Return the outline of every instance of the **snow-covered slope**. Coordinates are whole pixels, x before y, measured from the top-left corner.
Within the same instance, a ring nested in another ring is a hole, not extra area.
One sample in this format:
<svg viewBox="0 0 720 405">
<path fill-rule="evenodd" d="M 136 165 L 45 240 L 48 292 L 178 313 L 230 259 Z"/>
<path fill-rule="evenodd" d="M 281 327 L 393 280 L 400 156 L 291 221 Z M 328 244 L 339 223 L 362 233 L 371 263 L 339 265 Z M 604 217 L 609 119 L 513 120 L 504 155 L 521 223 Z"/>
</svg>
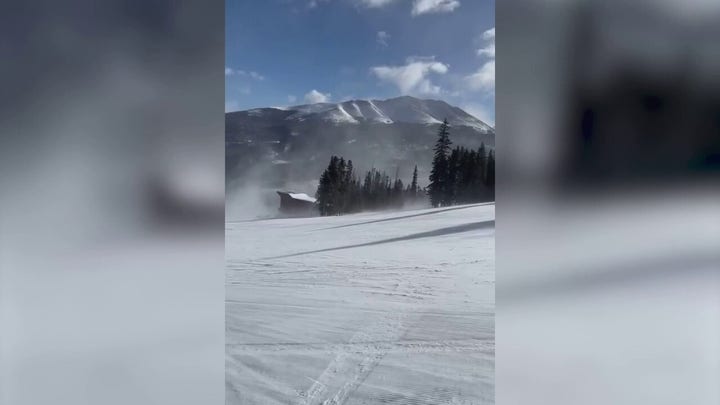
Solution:
<svg viewBox="0 0 720 405">
<path fill-rule="evenodd" d="M 310 119 L 317 119 L 329 122 L 342 123 L 374 122 L 387 124 L 398 123 L 427 124 L 437 124 L 447 118 L 451 125 L 471 127 L 483 132 L 490 132 L 493 128 L 459 108 L 438 100 L 424 100 L 408 96 L 403 96 L 385 100 L 353 100 L 335 104 L 329 103 L 321 103 L 288 107 L 287 110 L 295 112 L 285 119 L 304 121 Z"/>
<path fill-rule="evenodd" d="M 494 203 L 467 206 L 386 213 L 365 213 L 356 215 L 227 223 L 226 324 L 227 404 L 416 404 L 494 404 Z"/>
</svg>

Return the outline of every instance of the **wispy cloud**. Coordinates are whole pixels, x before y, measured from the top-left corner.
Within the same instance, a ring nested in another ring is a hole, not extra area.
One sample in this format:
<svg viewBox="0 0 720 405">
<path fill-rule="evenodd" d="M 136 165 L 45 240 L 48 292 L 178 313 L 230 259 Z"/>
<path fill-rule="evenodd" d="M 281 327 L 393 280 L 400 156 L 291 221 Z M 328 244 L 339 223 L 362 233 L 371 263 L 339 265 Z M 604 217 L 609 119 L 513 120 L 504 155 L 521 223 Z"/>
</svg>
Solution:
<svg viewBox="0 0 720 405">
<path fill-rule="evenodd" d="M 471 90 L 480 91 L 494 91 L 495 85 L 495 60 L 493 59 L 484 63 L 476 72 L 465 77 L 465 81 Z"/>
<path fill-rule="evenodd" d="M 411 13 L 414 16 L 433 13 L 445 13 L 453 11 L 460 6 L 460 0 L 414 0 Z M 363 7 L 379 9 L 395 3 L 401 2 L 403 0 L 352 0 L 355 4 Z M 309 0 L 308 4 L 308 8 L 316 8 L 322 3 L 326 3 L 331 0 Z"/>
<path fill-rule="evenodd" d="M 358 0 L 360 4 L 371 8 L 379 8 L 390 4 L 397 1 L 398 0 Z"/>
<path fill-rule="evenodd" d="M 288 95 L 287 98 L 288 102 L 291 103 L 295 103 L 297 101 L 297 97 L 293 95 Z"/>
<path fill-rule="evenodd" d="M 262 81 L 265 80 L 265 77 L 257 73 L 257 72 L 252 71 L 247 74 L 250 76 L 250 77 L 256 80 Z"/>
<path fill-rule="evenodd" d="M 322 103 L 329 102 L 331 98 L 331 93 L 322 93 L 317 90 L 313 89 L 304 96 L 305 102 L 310 103 Z"/>
<path fill-rule="evenodd" d="M 376 77 L 382 81 L 390 83 L 396 86 L 402 94 L 438 94 L 442 91 L 439 86 L 433 84 L 429 78 L 431 74 L 446 74 L 450 66 L 441 62 L 435 61 L 434 58 L 408 58 L 407 64 L 398 66 L 380 66 L 372 67 L 371 71 Z"/>
<path fill-rule="evenodd" d="M 383 31 L 379 31 L 376 36 L 376 40 L 379 45 L 386 47 L 389 45 L 388 42 L 390 38 L 390 36 L 387 32 Z"/>
<path fill-rule="evenodd" d="M 225 67 L 225 77 L 234 76 L 239 76 L 248 77 L 258 81 L 266 80 L 264 76 L 254 71 L 247 71 L 238 69 L 234 69 L 229 67 Z"/>
<path fill-rule="evenodd" d="M 479 56 L 483 56 L 491 58 L 495 58 L 495 42 L 488 44 L 481 48 L 477 50 L 478 57 Z"/>
<path fill-rule="evenodd" d="M 423 14 L 436 13 L 442 13 L 451 12 L 460 6 L 460 0 L 415 0 L 413 4 L 412 15 L 415 16 Z"/>
<path fill-rule="evenodd" d="M 310 0 L 308 3 L 308 8 L 314 8 L 318 6 L 321 3 L 331 1 L 329 0 Z"/>
<path fill-rule="evenodd" d="M 476 72 L 465 77 L 465 83 L 471 90 L 492 92 L 495 88 L 495 29 L 494 27 L 483 32 L 480 39 L 485 42 L 484 46 L 477 50 L 477 55 L 488 59 L 484 62 Z"/>
<path fill-rule="evenodd" d="M 487 30 L 483 32 L 482 37 L 483 39 L 488 40 L 495 40 L 495 27 L 492 28 Z"/>
<path fill-rule="evenodd" d="M 487 30 L 482 33 L 481 38 L 485 43 L 477 52 L 478 56 L 484 56 L 490 58 L 495 58 L 495 27 Z"/>
</svg>

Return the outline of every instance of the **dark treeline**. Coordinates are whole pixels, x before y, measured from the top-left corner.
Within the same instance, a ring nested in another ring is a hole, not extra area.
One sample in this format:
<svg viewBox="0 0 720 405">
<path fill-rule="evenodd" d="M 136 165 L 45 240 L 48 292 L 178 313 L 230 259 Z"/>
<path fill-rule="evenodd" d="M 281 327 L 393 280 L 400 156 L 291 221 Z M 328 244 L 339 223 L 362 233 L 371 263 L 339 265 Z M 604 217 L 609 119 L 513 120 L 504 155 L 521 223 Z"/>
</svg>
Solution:
<svg viewBox="0 0 720 405">
<path fill-rule="evenodd" d="M 430 183 L 427 189 L 421 189 L 417 182 L 418 171 L 416 165 L 410 184 L 406 186 L 397 176 L 393 179 L 386 173 L 373 168 L 362 177 L 358 177 L 354 170 L 352 161 L 333 155 L 328 166 L 321 175 L 316 195 L 319 211 L 322 216 L 401 207 L 407 203 L 424 202 L 429 194 L 432 207 L 488 201 L 493 201 L 495 196 L 495 156 L 492 150 L 487 151 L 483 143 L 477 150 L 460 147 L 452 148 L 448 123 L 446 119 L 439 128 L 430 177 Z"/>
<path fill-rule="evenodd" d="M 495 186 L 495 159 L 493 150 L 486 151 L 484 144 L 477 150 L 473 150 L 462 147 L 451 148 L 452 143 L 449 137 L 449 126 L 446 119 L 440 126 L 429 180 L 428 192 L 431 202 L 434 207 L 494 200 Z"/>
<path fill-rule="evenodd" d="M 414 170 L 412 180 L 407 188 L 399 178 L 392 179 L 383 171 L 379 171 L 373 168 L 360 178 L 355 174 L 351 159 L 346 161 L 343 157 L 332 156 L 329 164 L 322 174 L 316 194 L 317 202 L 320 213 L 323 216 L 357 212 L 365 210 L 373 210 L 393 208 L 399 208 L 409 202 L 414 202 L 425 197 L 425 192 L 418 187 L 417 176 L 417 165 Z"/>
</svg>

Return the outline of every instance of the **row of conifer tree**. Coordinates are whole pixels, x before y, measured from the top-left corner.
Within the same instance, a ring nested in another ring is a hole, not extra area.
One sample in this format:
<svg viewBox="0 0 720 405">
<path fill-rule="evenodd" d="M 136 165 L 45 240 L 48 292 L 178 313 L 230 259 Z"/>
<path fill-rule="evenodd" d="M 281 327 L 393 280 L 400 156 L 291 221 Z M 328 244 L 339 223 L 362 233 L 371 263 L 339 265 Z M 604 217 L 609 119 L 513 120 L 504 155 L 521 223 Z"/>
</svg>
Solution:
<svg viewBox="0 0 720 405">
<path fill-rule="evenodd" d="M 495 158 L 493 150 L 487 151 L 483 143 L 477 151 L 460 147 L 451 148 L 452 144 L 449 135 L 449 126 L 446 119 L 441 125 L 438 132 L 438 139 L 435 146 L 431 172 L 429 180 L 428 193 L 432 207 L 487 201 L 493 201 L 495 196 Z"/>
<path fill-rule="evenodd" d="M 318 207 L 321 215 L 338 215 L 346 213 L 393 208 L 399 208 L 408 203 L 416 203 L 429 200 L 434 207 L 494 200 L 495 170 L 495 159 L 493 150 L 487 151 L 484 144 L 476 150 L 459 147 L 451 149 L 452 143 L 449 137 L 449 126 L 446 119 L 439 128 L 428 188 L 423 189 L 418 184 L 418 171 L 416 165 L 410 185 L 406 186 L 397 176 L 393 179 L 385 172 L 373 168 L 360 179 L 355 173 L 352 161 L 333 155 L 328 166 L 321 175 L 316 195 Z"/>
<path fill-rule="evenodd" d="M 361 180 L 356 174 L 351 160 L 346 160 L 342 157 L 332 156 L 329 164 L 321 176 L 316 196 L 319 210 L 321 215 L 337 215 L 347 213 L 359 212 L 365 210 L 375 210 L 391 208 L 399 208 L 409 202 L 413 202 L 426 197 L 424 191 L 419 188 L 417 181 L 417 167 L 415 167 L 411 183 L 406 187 L 401 179 L 395 178 L 393 181 L 387 173 L 373 168 L 364 175 Z"/>
</svg>

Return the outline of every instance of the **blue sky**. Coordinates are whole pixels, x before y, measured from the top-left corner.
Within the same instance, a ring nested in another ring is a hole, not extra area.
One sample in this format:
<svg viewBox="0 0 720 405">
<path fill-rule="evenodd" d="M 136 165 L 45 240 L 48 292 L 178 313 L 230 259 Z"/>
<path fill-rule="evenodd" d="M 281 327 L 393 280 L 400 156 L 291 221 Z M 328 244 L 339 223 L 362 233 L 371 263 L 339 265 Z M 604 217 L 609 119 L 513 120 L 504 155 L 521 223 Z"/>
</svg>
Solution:
<svg viewBox="0 0 720 405">
<path fill-rule="evenodd" d="M 226 112 L 261 107 L 294 105 L 321 101 L 338 102 L 350 99 L 387 98 L 403 95 L 444 100 L 465 109 L 489 124 L 494 125 L 494 80 L 495 59 L 494 0 L 226 0 Z"/>
</svg>

